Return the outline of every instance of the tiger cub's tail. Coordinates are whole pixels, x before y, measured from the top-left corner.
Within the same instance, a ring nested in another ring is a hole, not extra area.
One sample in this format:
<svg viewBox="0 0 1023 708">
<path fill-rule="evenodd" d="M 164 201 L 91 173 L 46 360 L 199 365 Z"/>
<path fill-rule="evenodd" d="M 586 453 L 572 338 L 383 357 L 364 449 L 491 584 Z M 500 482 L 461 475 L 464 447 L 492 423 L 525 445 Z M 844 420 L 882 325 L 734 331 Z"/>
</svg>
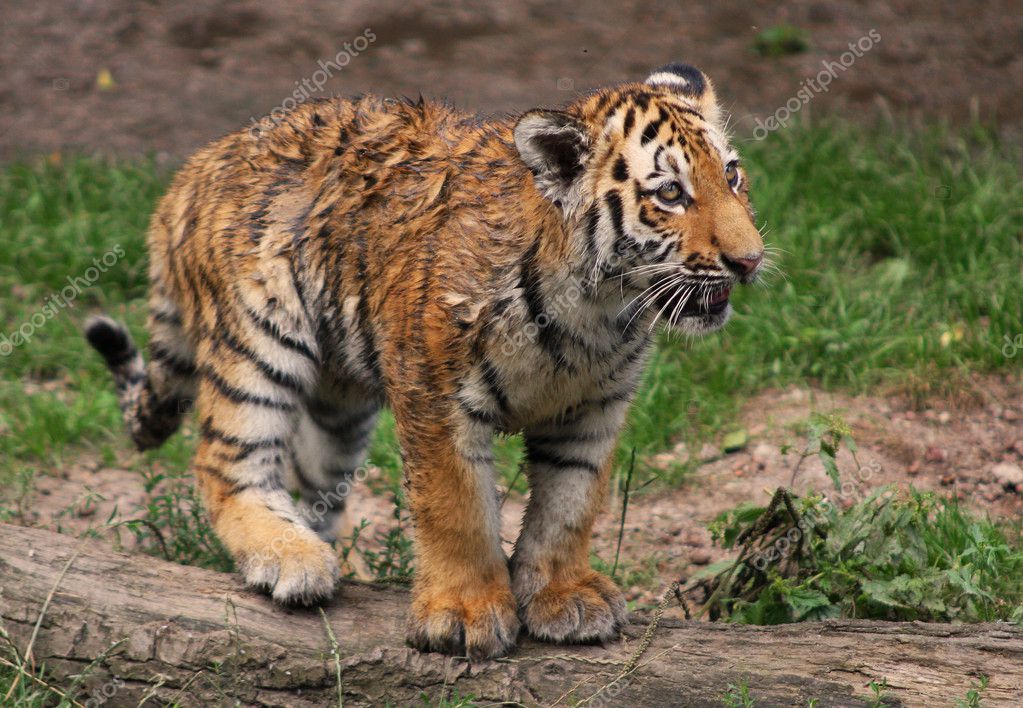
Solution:
<svg viewBox="0 0 1023 708">
<path fill-rule="evenodd" d="M 190 353 L 172 349 L 155 338 L 150 344 L 150 361 L 147 365 L 125 326 L 105 315 L 90 317 L 85 326 L 85 338 L 104 358 L 113 376 L 124 423 L 137 448 L 143 450 L 158 447 L 177 430 L 193 402 L 195 387 L 195 367 Z"/>
</svg>

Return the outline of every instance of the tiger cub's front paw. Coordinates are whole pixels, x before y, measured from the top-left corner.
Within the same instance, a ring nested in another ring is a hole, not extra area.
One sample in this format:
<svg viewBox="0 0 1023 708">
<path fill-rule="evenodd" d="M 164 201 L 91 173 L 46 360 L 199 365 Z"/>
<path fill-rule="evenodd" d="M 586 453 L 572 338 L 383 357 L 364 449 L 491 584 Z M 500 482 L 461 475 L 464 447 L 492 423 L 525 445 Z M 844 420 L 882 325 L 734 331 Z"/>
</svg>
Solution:
<svg viewBox="0 0 1023 708">
<path fill-rule="evenodd" d="M 531 636 L 546 641 L 570 643 L 583 643 L 608 640 L 616 637 L 627 618 L 627 610 L 623 594 L 609 578 L 587 568 L 574 575 L 562 580 L 553 580 L 531 595 L 524 597 L 520 595 L 520 615 Z M 535 585 L 535 581 L 516 583 L 517 587 Z"/>
<path fill-rule="evenodd" d="M 473 660 L 489 659 L 505 655 L 514 647 L 520 624 L 516 613 L 516 603 L 506 583 L 495 583 L 491 585 L 459 591 L 451 588 L 416 588 L 408 620 L 407 637 L 410 644 L 423 651 L 434 651 L 458 655 L 466 655 Z"/>
<path fill-rule="evenodd" d="M 248 585 L 268 591 L 276 602 L 287 605 L 311 605 L 328 599 L 333 595 L 339 576 L 339 568 L 336 554 L 331 546 L 318 538 L 312 531 L 296 526 L 282 528 L 281 540 L 266 547 L 236 554 L 239 569 Z"/>
</svg>

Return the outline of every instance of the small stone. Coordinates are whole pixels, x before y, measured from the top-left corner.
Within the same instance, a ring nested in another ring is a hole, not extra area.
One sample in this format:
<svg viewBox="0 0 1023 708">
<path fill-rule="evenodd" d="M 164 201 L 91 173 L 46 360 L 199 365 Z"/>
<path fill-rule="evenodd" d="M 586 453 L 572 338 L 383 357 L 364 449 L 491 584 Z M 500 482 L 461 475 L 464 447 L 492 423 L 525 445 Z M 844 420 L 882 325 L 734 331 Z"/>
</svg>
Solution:
<svg viewBox="0 0 1023 708">
<path fill-rule="evenodd" d="M 718 449 L 710 443 L 706 443 L 701 448 L 699 458 L 702 463 L 716 459 L 719 455 Z"/>
<path fill-rule="evenodd" d="M 75 505 L 74 511 L 74 515 L 79 518 L 85 518 L 93 516 L 97 510 L 95 504 L 90 500 L 85 500 Z"/>
<path fill-rule="evenodd" d="M 711 553 L 706 549 L 699 548 L 701 549 L 695 549 L 690 553 L 689 560 L 692 565 L 706 565 L 710 563 L 712 559 Z"/>
<path fill-rule="evenodd" d="M 696 529 L 690 529 L 685 535 L 684 543 L 694 547 L 701 547 L 706 545 L 707 539 L 704 532 Z"/>
<path fill-rule="evenodd" d="M 947 461 L 947 451 L 936 446 L 928 446 L 925 452 L 924 459 L 930 463 L 943 463 Z"/>
<path fill-rule="evenodd" d="M 953 485 L 956 481 L 956 476 L 953 474 L 944 474 L 940 479 L 940 484 L 943 486 L 949 486 Z"/>
<path fill-rule="evenodd" d="M 672 453 L 660 453 L 651 457 L 649 461 L 650 466 L 661 471 L 665 471 L 669 469 L 679 461 L 677 457 Z"/>
<path fill-rule="evenodd" d="M 1023 468 L 1013 463 L 1006 462 L 995 465 L 991 470 L 993 478 L 1006 489 L 1012 491 L 1016 491 L 1019 486 L 1023 485 Z"/>
<path fill-rule="evenodd" d="M 759 443 L 752 449 L 752 458 L 758 465 L 765 466 L 776 449 L 767 443 Z"/>
<path fill-rule="evenodd" d="M 689 454 L 688 445 L 684 442 L 678 442 L 672 449 L 671 453 L 680 459 L 688 458 Z"/>
<path fill-rule="evenodd" d="M 915 459 L 909 466 L 906 471 L 907 475 L 914 476 L 920 473 L 921 463 L 919 459 Z"/>
<path fill-rule="evenodd" d="M 1002 496 L 1004 490 L 999 485 L 993 484 L 987 484 L 983 485 L 978 485 L 977 492 L 981 498 L 988 502 L 994 502 Z"/>
<path fill-rule="evenodd" d="M 941 411 L 938 416 L 938 422 L 942 424 L 948 424 L 951 420 L 951 414 L 947 411 Z"/>
<path fill-rule="evenodd" d="M 745 448 L 748 443 L 748 435 L 745 429 L 741 429 L 729 433 L 725 435 L 722 441 L 722 448 L 725 453 L 732 453 L 737 452 Z"/>
</svg>

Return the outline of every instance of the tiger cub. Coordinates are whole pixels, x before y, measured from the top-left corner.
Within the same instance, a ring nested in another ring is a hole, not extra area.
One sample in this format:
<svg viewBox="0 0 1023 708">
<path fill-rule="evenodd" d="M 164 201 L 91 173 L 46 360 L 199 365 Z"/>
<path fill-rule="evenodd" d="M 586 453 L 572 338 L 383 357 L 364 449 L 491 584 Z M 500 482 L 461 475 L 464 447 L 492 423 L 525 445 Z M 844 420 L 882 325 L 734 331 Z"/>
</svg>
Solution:
<svg viewBox="0 0 1023 708">
<path fill-rule="evenodd" d="M 614 637 L 627 616 L 621 591 L 588 564 L 591 529 L 608 490 L 612 452 L 651 347 L 651 333 L 657 321 L 691 335 L 718 330 L 730 316 L 729 289 L 757 278 L 764 254 L 738 155 L 729 144 L 710 80 L 692 66 L 673 64 L 656 70 L 646 81 L 595 91 L 558 110 L 535 109 L 513 119 L 484 120 L 438 103 L 366 98 L 304 103 L 278 121 L 226 136 L 199 151 L 182 167 L 151 219 L 148 365 L 123 326 L 102 315 L 88 322 L 85 334 L 113 371 L 125 423 L 139 449 L 157 447 L 173 433 L 194 401 L 201 437 L 191 466 L 214 528 L 248 583 L 265 589 L 281 603 L 313 603 L 332 596 L 339 566 L 330 542 L 352 478 L 363 464 L 379 409 L 387 403 L 395 416 L 417 556 L 407 637 L 414 647 L 481 658 L 501 656 L 513 647 L 521 624 L 533 637 L 558 642 L 587 642 Z M 524 434 L 530 497 L 512 557 L 502 552 L 491 442 L 495 432 Z"/>
</svg>

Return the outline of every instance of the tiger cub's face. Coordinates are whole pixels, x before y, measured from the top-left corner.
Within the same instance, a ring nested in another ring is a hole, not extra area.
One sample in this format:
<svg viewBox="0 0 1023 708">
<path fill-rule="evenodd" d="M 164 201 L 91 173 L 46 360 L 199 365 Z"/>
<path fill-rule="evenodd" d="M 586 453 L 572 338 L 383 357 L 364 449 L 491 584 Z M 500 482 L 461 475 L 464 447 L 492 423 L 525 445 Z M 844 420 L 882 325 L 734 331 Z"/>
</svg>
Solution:
<svg viewBox="0 0 1023 708">
<path fill-rule="evenodd" d="M 579 240 L 579 248 L 595 274 L 618 285 L 630 309 L 652 311 L 672 327 L 694 334 L 712 331 L 724 325 L 730 313 L 729 297 L 732 286 L 756 280 L 763 258 L 763 243 L 754 222 L 746 175 L 736 152 L 728 142 L 710 81 L 694 67 L 675 63 L 654 72 L 645 83 L 627 85 L 585 98 L 563 111 L 534 110 L 524 114 L 515 127 L 515 143 L 542 193 L 560 207 Z"/>
</svg>

